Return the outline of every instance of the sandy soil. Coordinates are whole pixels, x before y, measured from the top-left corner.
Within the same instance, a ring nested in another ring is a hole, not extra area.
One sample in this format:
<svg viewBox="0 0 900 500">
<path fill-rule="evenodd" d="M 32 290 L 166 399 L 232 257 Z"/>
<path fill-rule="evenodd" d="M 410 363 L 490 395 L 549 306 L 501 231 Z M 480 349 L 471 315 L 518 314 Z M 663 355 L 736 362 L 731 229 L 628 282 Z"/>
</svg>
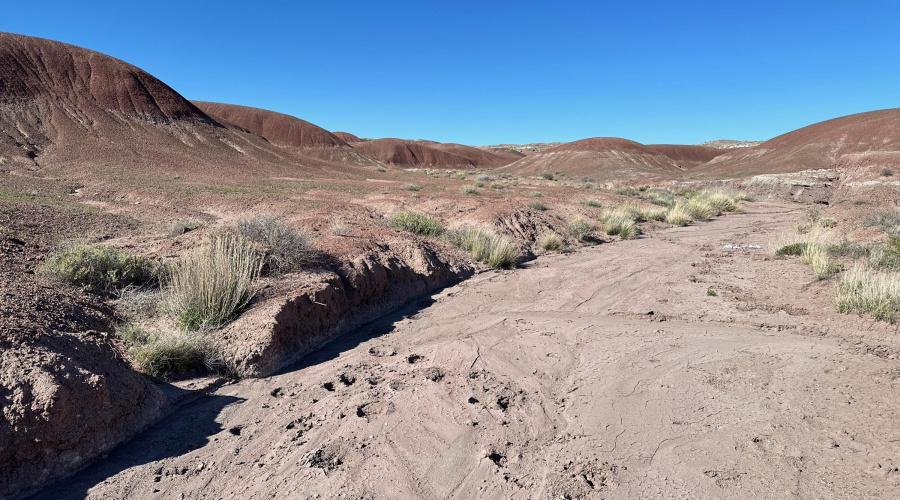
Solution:
<svg viewBox="0 0 900 500">
<path fill-rule="evenodd" d="M 897 498 L 900 494 L 900 441 L 896 328 L 829 312 L 831 283 L 817 283 L 809 270 L 794 260 L 770 258 L 765 251 L 767 234 L 788 226 L 803 215 L 803 207 L 751 204 L 745 214 L 724 217 L 707 224 L 661 230 L 649 237 L 597 246 L 570 255 L 542 257 L 513 272 L 483 273 L 335 341 L 291 369 L 271 377 L 225 385 L 192 402 L 85 470 L 33 498 L 833 498 Z M 757 244 L 761 250 L 725 250 L 724 244 Z"/>
</svg>

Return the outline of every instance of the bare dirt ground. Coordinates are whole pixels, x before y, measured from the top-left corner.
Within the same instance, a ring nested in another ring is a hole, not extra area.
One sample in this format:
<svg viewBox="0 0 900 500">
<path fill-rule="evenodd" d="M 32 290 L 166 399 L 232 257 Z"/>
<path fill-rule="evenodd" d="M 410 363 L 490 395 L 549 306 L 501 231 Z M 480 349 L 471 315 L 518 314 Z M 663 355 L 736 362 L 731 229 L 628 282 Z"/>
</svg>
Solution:
<svg viewBox="0 0 900 500">
<path fill-rule="evenodd" d="M 803 218 L 804 207 L 751 203 L 744 214 L 723 217 L 706 224 L 660 230 L 651 236 L 592 247 L 570 255 L 540 257 L 514 272 L 486 272 L 339 339 L 279 375 L 225 385 L 196 399 L 79 474 L 51 486 L 33 498 L 867 498 L 900 498 L 900 440 L 896 327 L 830 312 L 832 283 L 819 283 L 799 261 L 768 257 L 766 236 Z M 756 244 L 764 249 L 726 250 L 724 244 Z"/>
</svg>

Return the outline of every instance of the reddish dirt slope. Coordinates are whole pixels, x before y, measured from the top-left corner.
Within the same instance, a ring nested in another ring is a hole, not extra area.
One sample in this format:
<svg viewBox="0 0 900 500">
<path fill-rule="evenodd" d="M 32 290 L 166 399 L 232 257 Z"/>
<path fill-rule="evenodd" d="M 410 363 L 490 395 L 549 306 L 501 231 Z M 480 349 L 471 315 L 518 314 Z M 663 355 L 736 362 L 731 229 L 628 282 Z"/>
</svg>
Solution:
<svg viewBox="0 0 900 500">
<path fill-rule="evenodd" d="M 391 138 L 385 138 L 356 143 L 352 144 L 356 149 L 383 162 L 405 167 L 464 168 L 493 168 L 508 164 L 514 159 L 511 155 L 497 153 L 473 147 L 456 144 L 445 144 L 429 141 L 416 141 Z"/>
<path fill-rule="evenodd" d="M 665 155 L 665 151 L 629 140 L 617 138 L 592 138 L 563 144 L 557 147 L 534 153 L 502 169 L 512 173 L 522 175 L 534 175 L 546 172 L 555 173 L 560 172 L 572 176 L 589 176 L 604 180 L 622 179 L 650 175 L 670 175 L 687 169 L 681 163 Z"/>
<path fill-rule="evenodd" d="M 651 145 L 650 147 L 670 158 L 686 168 L 692 168 L 707 162 L 724 153 L 724 150 L 709 147 L 694 145 Z"/>
<path fill-rule="evenodd" d="M 895 108 L 852 115 L 817 123 L 774 138 L 755 147 L 730 151 L 716 158 L 700 169 L 706 172 L 717 175 L 747 175 L 763 173 L 781 173 L 833 167 L 878 166 L 894 167 L 900 165 L 900 108 Z"/>
<path fill-rule="evenodd" d="M 198 108 L 217 119 L 236 125 L 261 136 L 273 144 L 296 147 L 326 147 L 347 146 L 346 142 L 330 132 L 309 122 L 292 116 L 263 109 L 230 104 L 196 101 L 192 101 Z"/>
<path fill-rule="evenodd" d="M 347 143 L 362 142 L 366 141 L 366 139 L 362 139 L 355 135 L 347 132 L 336 131 L 338 132 L 333 132 L 334 135 L 343 141 Z"/>
</svg>

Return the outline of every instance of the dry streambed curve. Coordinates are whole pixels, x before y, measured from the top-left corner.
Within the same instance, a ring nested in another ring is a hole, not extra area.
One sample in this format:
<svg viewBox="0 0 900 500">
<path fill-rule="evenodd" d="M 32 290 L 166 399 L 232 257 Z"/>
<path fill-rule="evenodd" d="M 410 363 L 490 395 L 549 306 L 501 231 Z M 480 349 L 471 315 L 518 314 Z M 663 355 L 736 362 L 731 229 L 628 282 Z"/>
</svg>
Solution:
<svg viewBox="0 0 900 500">
<path fill-rule="evenodd" d="M 768 233 L 790 226 L 803 211 L 795 206 L 752 204 L 745 213 L 563 256 L 542 257 L 511 273 L 484 273 L 434 294 L 429 304 L 410 307 L 332 341 L 288 370 L 267 377 L 226 385 L 180 410 L 81 473 L 51 487 L 34 498 L 316 498 L 778 498 L 896 498 L 900 492 L 900 447 L 896 328 L 830 312 L 830 295 L 799 262 L 769 258 L 760 250 L 725 250 L 724 244 L 765 245 Z"/>
</svg>

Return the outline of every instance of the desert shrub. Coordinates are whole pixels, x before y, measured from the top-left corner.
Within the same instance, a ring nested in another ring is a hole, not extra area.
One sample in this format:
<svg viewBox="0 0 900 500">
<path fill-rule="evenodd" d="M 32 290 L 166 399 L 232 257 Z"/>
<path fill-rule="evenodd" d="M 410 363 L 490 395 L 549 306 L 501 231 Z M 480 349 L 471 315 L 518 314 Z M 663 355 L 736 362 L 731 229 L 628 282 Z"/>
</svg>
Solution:
<svg viewBox="0 0 900 500">
<path fill-rule="evenodd" d="M 490 184 L 490 186 L 492 189 L 499 190 L 506 188 L 505 187 L 502 183 L 494 182 Z"/>
<path fill-rule="evenodd" d="M 328 229 L 329 232 L 337 236 L 347 236 L 350 232 L 350 228 L 342 220 L 338 219 L 334 219 L 329 226 Z"/>
<path fill-rule="evenodd" d="M 693 198 L 694 196 L 698 194 L 698 191 L 694 189 L 690 188 L 681 188 L 677 193 L 678 195 L 683 197 L 687 199 Z"/>
<path fill-rule="evenodd" d="M 616 190 L 616 194 L 626 196 L 639 196 L 639 190 L 635 188 L 630 186 L 625 186 L 627 187 L 620 188 Z"/>
<path fill-rule="evenodd" d="M 125 330 L 118 334 L 130 344 L 128 351 L 129 356 L 137 370 L 154 377 L 162 377 L 175 376 L 183 373 L 205 369 L 205 339 L 200 334 L 184 332 L 159 332 L 148 334 L 139 327 L 127 326 Z"/>
<path fill-rule="evenodd" d="M 872 247 L 871 245 L 867 245 L 852 243 L 845 239 L 841 243 L 828 246 L 829 255 L 833 256 L 848 257 L 854 259 L 868 259 L 870 255 Z"/>
<path fill-rule="evenodd" d="M 775 256 L 801 256 L 806 249 L 808 243 L 804 242 L 797 242 L 799 243 L 794 243 L 783 246 L 777 250 L 776 249 Z"/>
<path fill-rule="evenodd" d="M 878 228 L 886 234 L 894 238 L 900 238 L 900 212 L 889 210 L 875 213 L 869 216 L 867 224 Z"/>
<path fill-rule="evenodd" d="M 596 230 L 596 226 L 587 220 L 580 216 L 578 216 L 567 225 L 568 232 L 579 241 L 584 241 L 591 237 Z"/>
<path fill-rule="evenodd" d="M 480 193 L 479 192 L 476 186 L 472 185 L 465 185 L 460 188 L 460 193 L 464 195 L 477 195 Z"/>
<path fill-rule="evenodd" d="M 544 195 L 540 192 L 538 191 L 534 191 L 530 193 L 530 196 L 535 197 L 541 197 Z"/>
<path fill-rule="evenodd" d="M 869 313 L 877 320 L 895 323 L 900 315 L 900 275 L 893 273 L 878 272 L 861 266 L 857 266 L 843 275 L 836 287 L 835 305 L 839 313 Z"/>
<path fill-rule="evenodd" d="M 420 185 L 408 183 L 409 184 L 403 184 L 400 188 L 401 190 L 410 191 L 416 192 L 421 190 L 422 186 Z"/>
<path fill-rule="evenodd" d="M 721 191 L 715 191 L 711 192 L 703 192 L 703 199 L 716 211 L 715 215 L 727 212 L 739 212 L 741 209 L 739 204 L 733 196 Z"/>
<path fill-rule="evenodd" d="M 265 270 L 273 272 L 285 272 L 315 261 L 316 255 L 311 238 L 305 230 L 292 228 L 283 221 L 271 215 L 265 214 L 240 219 L 237 224 L 237 232 L 241 237 L 258 245 L 265 257 Z"/>
<path fill-rule="evenodd" d="M 811 206 L 807 211 L 807 218 L 811 224 L 817 224 L 821 217 L 821 208 L 817 206 Z"/>
<path fill-rule="evenodd" d="M 669 212 L 666 208 L 658 207 L 642 207 L 641 210 L 640 215 L 644 220 L 663 221 L 665 220 Z"/>
<path fill-rule="evenodd" d="M 601 208 L 604 206 L 599 201 L 593 200 L 588 200 L 584 202 L 585 205 L 596 208 Z"/>
<path fill-rule="evenodd" d="M 675 203 L 675 196 L 671 191 L 663 189 L 651 188 L 645 194 L 647 200 L 656 205 L 667 207 L 672 207 Z"/>
<path fill-rule="evenodd" d="M 96 244 L 75 244 L 63 248 L 51 254 L 38 272 L 73 286 L 81 288 L 92 294 L 111 296 L 128 287 L 137 287 L 151 284 L 156 280 L 159 267 L 158 263 L 145 257 L 133 256 L 126 250 L 115 247 Z"/>
<path fill-rule="evenodd" d="M 169 228 L 168 234 L 171 236 L 177 236 L 182 235 L 202 227 L 202 223 L 198 221 L 192 220 L 185 221 L 177 221 L 172 223 Z"/>
<path fill-rule="evenodd" d="M 544 172 L 546 173 L 542 173 L 537 176 L 539 179 L 551 181 L 554 180 L 554 176 L 552 173 L 548 173 Z"/>
<path fill-rule="evenodd" d="M 874 268 L 879 269 L 896 270 L 900 270 L 900 238 L 892 238 L 889 242 L 875 245 L 871 250 L 869 257 L 869 265 Z"/>
<path fill-rule="evenodd" d="M 549 251 L 560 252 L 564 252 L 567 248 L 565 243 L 561 237 L 557 234 L 553 232 L 547 234 L 540 240 L 539 244 L 542 249 Z"/>
<path fill-rule="evenodd" d="M 828 244 L 829 234 L 825 231 L 819 229 L 811 231 L 805 235 L 805 245 L 802 249 L 800 255 L 800 260 L 810 266 L 819 280 L 823 279 L 829 275 L 839 270 L 839 266 L 833 263 L 830 259 L 828 248 Z"/>
<path fill-rule="evenodd" d="M 422 236 L 438 236 L 444 231 L 439 221 L 424 213 L 412 211 L 404 211 L 393 214 L 390 218 L 390 226 Z"/>
<path fill-rule="evenodd" d="M 380 166 L 375 168 L 376 171 L 379 172 L 383 173 L 386 172 L 386 169 Z"/>
<path fill-rule="evenodd" d="M 735 192 L 734 197 L 735 201 L 739 202 L 743 201 L 752 202 L 754 201 L 754 198 L 748 193 L 744 191 L 740 191 L 736 193 Z"/>
<path fill-rule="evenodd" d="M 484 174 L 482 174 L 475 177 L 476 182 L 477 181 L 484 182 L 490 182 L 494 180 L 491 176 Z"/>
<path fill-rule="evenodd" d="M 486 263 L 493 268 L 512 268 L 520 261 L 522 256 L 519 247 L 510 239 L 481 228 L 464 226 L 459 228 L 450 230 L 446 234 L 447 239 L 455 246 L 469 252 L 474 260 Z"/>
<path fill-rule="evenodd" d="M 687 226 L 691 220 L 691 216 L 690 212 L 684 203 L 678 202 L 670 209 L 666 215 L 665 222 L 678 226 Z"/>
<path fill-rule="evenodd" d="M 172 265 L 164 280 L 163 309 L 173 317 L 180 328 L 189 332 L 209 328 L 217 328 L 237 317 L 249 304 L 255 293 L 255 280 L 260 275 L 263 264 L 263 257 L 253 243 L 234 233 L 222 232 L 206 236 L 200 246 L 179 259 Z"/>
<path fill-rule="evenodd" d="M 716 214 L 716 209 L 706 201 L 698 196 L 695 196 L 687 200 L 685 206 L 690 214 L 692 219 L 702 221 L 707 221 Z"/>
<path fill-rule="evenodd" d="M 834 219 L 828 218 L 824 218 L 826 219 L 821 219 L 819 222 L 820 227 L 826 228 L 829 229 L 836 227 L 839 223 Z"/>
<path fill-rule="evenodd" d="M 7 164 L 9 160 L 5 157 L 4 156 L 0 156 L 0 166 Z"/>
<path fill-rule="evenodd" d="M 718 295 L 716 291 L 710 288 L 707 291 L 707 296 L 710 296 L 715 297 Z"/>
<path fill-rule="evenodd" d="M 536 201 L 529 204 L 528 206 L 533 209 L 541 211 L 545 211 L 549 209 L 548 208 L 545 204 Z"/>
<path fill-rule="evenodd" d="M 485 183 L 480 181 L 478 181 L 474 183 L 474 186 L 477 188 L 483 188 L 485 185 Z"/>
</svg>

